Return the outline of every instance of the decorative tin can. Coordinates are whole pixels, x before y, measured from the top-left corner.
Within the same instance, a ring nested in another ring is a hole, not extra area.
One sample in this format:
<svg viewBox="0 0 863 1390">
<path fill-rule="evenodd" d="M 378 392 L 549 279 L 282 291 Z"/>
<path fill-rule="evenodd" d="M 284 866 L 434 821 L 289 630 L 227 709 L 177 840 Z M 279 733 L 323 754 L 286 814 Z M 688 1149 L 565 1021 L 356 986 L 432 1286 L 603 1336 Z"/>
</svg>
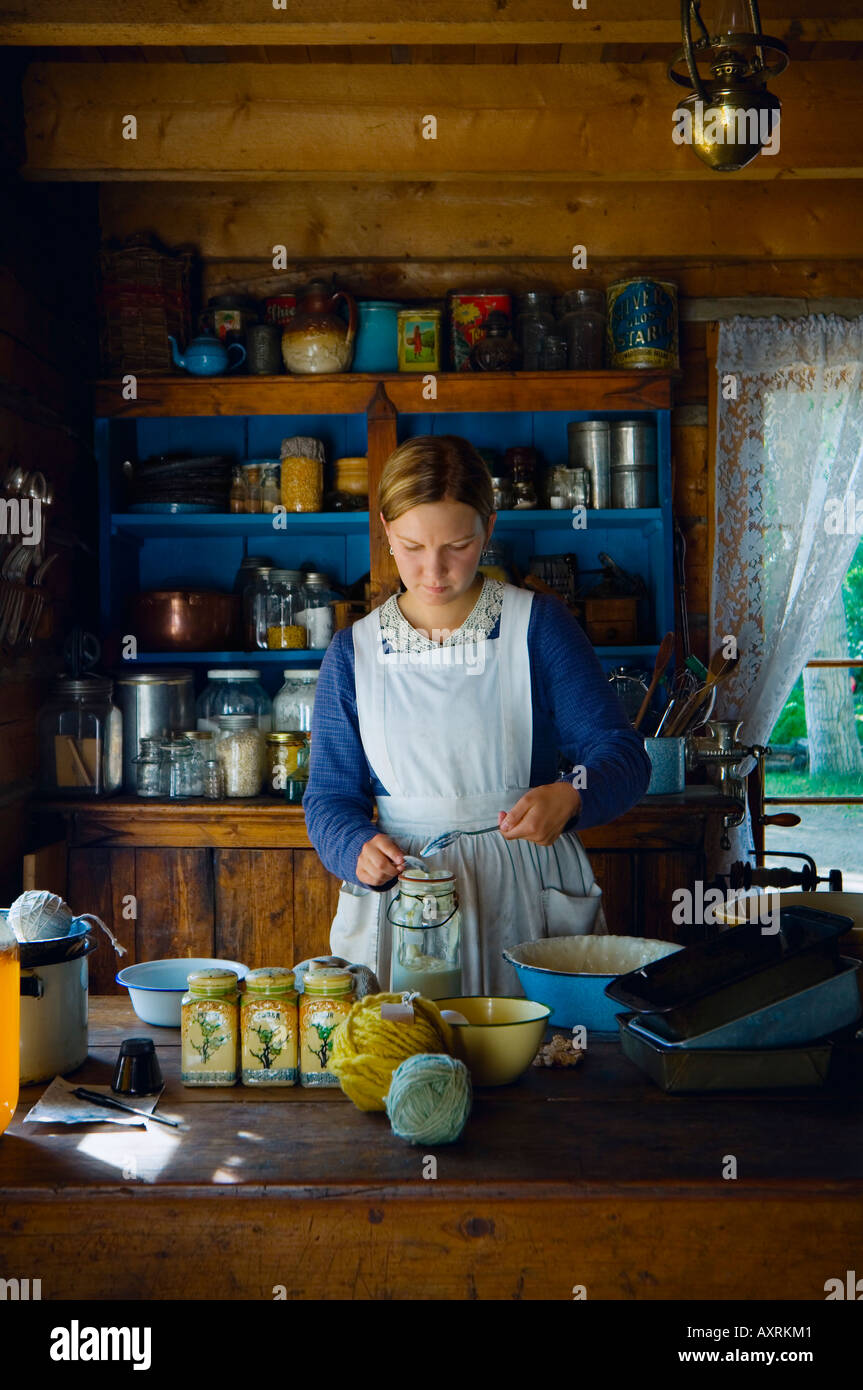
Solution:
<svg viewBox="0 0 863 1390">
<path fill-rule="evenodd" d="M 617 369 L 640 368 L 675 369 L 679 366 L 677 285 L 639 277 L 615 282 L 607 287 L 607 349 L 609 366 Z"/>
<path fill-rule="evenodd" d="M 181 1081 L 184 1086 L 224 1086 L 236 1084 L 238 1078 L 239 1014 L 236 971 L 213 967 L 189 973 L 188 990 L 181 1002 Z"/>
<path fill-rule="evenodd" d="M 338 1078 L 329 1069 L 334 1036 L 337 1029 L 347 1018 L 355 999 L 354 977 L 346 970 L 327 968 L 319 971 L 309 970 L 304 977 L 304 993 L 299 1006 L 300 1052 L 299 1064 L 301 1085 L 318 1087 L 339 1085 Z"/>
<path fill-rule="evenodd" d="M 451 291 L 448 295 L 450 334 L 450 368 L 455 371 L 471 371 L 470 355 L 471 347 L 484 336 L 486 320 L 493 310 L 503 311 L 512 323 L 512 296 L 503 290 L 467 293 Z"/>
<path fill-rule="evenodd" d="M 294 971 L 281 968 L 261 968 L 248 973 L 241 1005 L 241 1080 L 244 1085 L 293 1085 L 297 1083 L 298 1041 L 297 997 L 294 987 Z"/>
<path fill-rule="evenodd" d="M 292 293 L 269 297 L 265 301 L 265 318 L 267 323 L 280 326 L 293 317 L 296 311 L 297 301 L 296 295 Z"/>
<path fill-rule="evenodd" d="M 437 309 L 416 308 L 400 310 L 398 314 L 398 371 L 439 371 L 441 364 L 440 346 L 441 330 L 441 311 Z"/>
</svg>

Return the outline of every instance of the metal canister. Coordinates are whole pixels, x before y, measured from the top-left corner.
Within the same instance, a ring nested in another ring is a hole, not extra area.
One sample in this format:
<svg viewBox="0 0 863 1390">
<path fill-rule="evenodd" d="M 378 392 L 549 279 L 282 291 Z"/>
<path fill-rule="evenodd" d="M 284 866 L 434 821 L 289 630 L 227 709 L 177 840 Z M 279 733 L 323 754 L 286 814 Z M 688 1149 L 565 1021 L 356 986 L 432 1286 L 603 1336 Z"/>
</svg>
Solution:
<svg viewBox="0 0 863 1390">
<path fill-rule="evenodd" d="M 412 371 L 435 372 L 441 369 L 441 309 L 419 307 L 400 310 L 397 317 L 398 327 L 398 370 L 408 372 Z"/>
<path fill-rule="evenodd" d="M 279 327 L 272 323 L 252 324 L 246 331 L 248 369 L 251 374 L 275 375 L 282 371 L 281 345 L 281 332 Z"/>
<path fill-rule="evenodd" d="M 657 445 L 656 430 L 652 422 L 639 420 L 614 421 L 610 426 L 610 451 L 611 505 L 615 508 L 648 508 L 657 506 L 658 491 L 657 476 Z"/>
<path fill-rule="evenodd" d="M 573 421 L 567 427 L 569 450 L 569 465 L 571 469 L 586 469 L 590 476 L 590 507 L 594 509 L 606 509 L 611 507 L 609 433 L 608 421 Z"/>
<path fill-rule="evenodd" d="M 126 791 L 135 793 L 136 787 L 135 759 L 139 756 L 139 741 L 144 738 L 164 738 L 195 726 L 194 676 L 190 667 L 119 672 L 115 678 L 115 699 L 123 714 L 123 784 Z"/>
<path fill-rule="evenodd" d="M 471 348 L 484 336 L 486 320 L 493 310 L 504 312 L 512 323 L 512 295 L 505 290 L 490 291 L 459 292 L 451 290 L 448 294 L 450 369 L 454 371 L 471 371 L 470 354 Z"/>
<path fill-rule="evenodd" d="M 608 366 L 615 368 L 653 368 L 676 369 L 679 363 L 677 288 L 676 284 L 645 278 L 616 281 L 608 286 L 606 293 L 607 307 L 606 329 Z"/>
</svg>

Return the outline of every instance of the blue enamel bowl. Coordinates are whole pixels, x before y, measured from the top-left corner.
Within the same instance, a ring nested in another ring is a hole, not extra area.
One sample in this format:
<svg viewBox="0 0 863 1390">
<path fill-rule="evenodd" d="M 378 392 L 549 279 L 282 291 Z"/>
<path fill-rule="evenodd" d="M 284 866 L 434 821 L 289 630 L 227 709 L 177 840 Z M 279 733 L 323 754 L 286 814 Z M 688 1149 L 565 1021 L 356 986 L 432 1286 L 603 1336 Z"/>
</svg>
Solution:
<svg viewBox="0 0 863 1390">
<path fill-rule="evenodd" d="M 634 937 L 586 935 L 543 938 L 522 943 L 502 953 L 514 968 L 526 997 L 551 1008 L 549 1026 L 569 1029 L 582 1025 L 590 1032 L 618 1037 L 617 1015 L 626 1011 L 624 1007 L 607 998 L 604 989 L 614 978 L 681 949 L 673 943 Z"/>
<path fill-rule="evenodd" d="M 116 982 L 127 988 L 134 1011 L 143 1022 L 153 1025 L 179 1028 L 181 1023 L 181 1001 L 187 989 L 188 975 L 194 971 L 216 967 L 235 971 L 241 980 L 248 974 L 248 967 L 235 961 L 212 958 L 168 958 L 126 966 L 116 974 Z"/>
</svg>

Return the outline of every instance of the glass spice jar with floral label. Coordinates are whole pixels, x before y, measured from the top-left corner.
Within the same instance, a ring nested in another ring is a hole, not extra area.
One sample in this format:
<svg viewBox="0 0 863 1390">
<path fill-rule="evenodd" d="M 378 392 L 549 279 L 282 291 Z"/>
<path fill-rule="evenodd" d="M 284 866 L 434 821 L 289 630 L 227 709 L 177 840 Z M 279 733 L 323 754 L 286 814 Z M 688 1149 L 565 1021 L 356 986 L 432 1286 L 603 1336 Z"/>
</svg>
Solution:
<svg viewBox="0 0 863 1390">
<path fill-rule="evenodd" d="M 234 1086 L 238 1079 L 239 1011 L 236 971 L 212 967 L 191 972 L 188 977 L 188 990 L 181 1002 L 181 1081 L 184 1086 Z"/>
<path fill-rule="evenodd" d="M 241 1043 L 241 1079 L 243 1085 L 295 1085 L 297 1080 L 298 1048 L 298 1012 L 293 970 L 272 967 L 253 970 L 246 976 L 240 1011 Z"/>
<path fill-rule="evenodd" d="M 335 1032 L 348 1016 L 355 999 L 354 979 L 349 971 L 332 968 L 306 972 L 304 980 L 304 991 L 299 1008 L 300 1054 L 300 1084 L 311 1087 L 339 1086 L 338 1078 L 329 1069 Z"/>
</svg>

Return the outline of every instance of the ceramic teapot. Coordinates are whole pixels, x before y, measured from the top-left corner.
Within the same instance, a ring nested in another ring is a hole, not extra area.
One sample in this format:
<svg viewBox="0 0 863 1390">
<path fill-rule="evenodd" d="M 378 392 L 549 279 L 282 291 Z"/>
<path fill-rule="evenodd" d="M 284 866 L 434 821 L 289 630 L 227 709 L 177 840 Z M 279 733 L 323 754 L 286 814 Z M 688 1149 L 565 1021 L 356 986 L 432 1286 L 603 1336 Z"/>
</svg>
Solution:
<svg viewBox="0 0 863 1390">
<path fill-rule="evenodd" d="M 347 371 L 351 364 L 357 327 L 357 308 L 353 297 L 345 291 L 337 290 L 321 281 L 313 281 L 301 292 L 296 314 L 285 324 L 282 336 L 282 354 L 287 371 L 299 374 L 314 374 Z M 347 304 L 349 316 L 347 325 L 334 309 L 339 298 Z"/>
<path fill-rule="evenodd" d="M 246 357 L 245 347 L 238 343 L 232 343 L 227 349 L 217 337 L 202 334 L 190 341 L 184 354 L 180 354 L 177 343 L 173 336 L 169 335 L 172 352 L 172 360 L 176 366 L 196 375 L 210 376 L 234 370 L 242 364 Z M 235 361 L 231 361 L 230 354 L 235 352 L 240 354 Z"/>
</svg>

